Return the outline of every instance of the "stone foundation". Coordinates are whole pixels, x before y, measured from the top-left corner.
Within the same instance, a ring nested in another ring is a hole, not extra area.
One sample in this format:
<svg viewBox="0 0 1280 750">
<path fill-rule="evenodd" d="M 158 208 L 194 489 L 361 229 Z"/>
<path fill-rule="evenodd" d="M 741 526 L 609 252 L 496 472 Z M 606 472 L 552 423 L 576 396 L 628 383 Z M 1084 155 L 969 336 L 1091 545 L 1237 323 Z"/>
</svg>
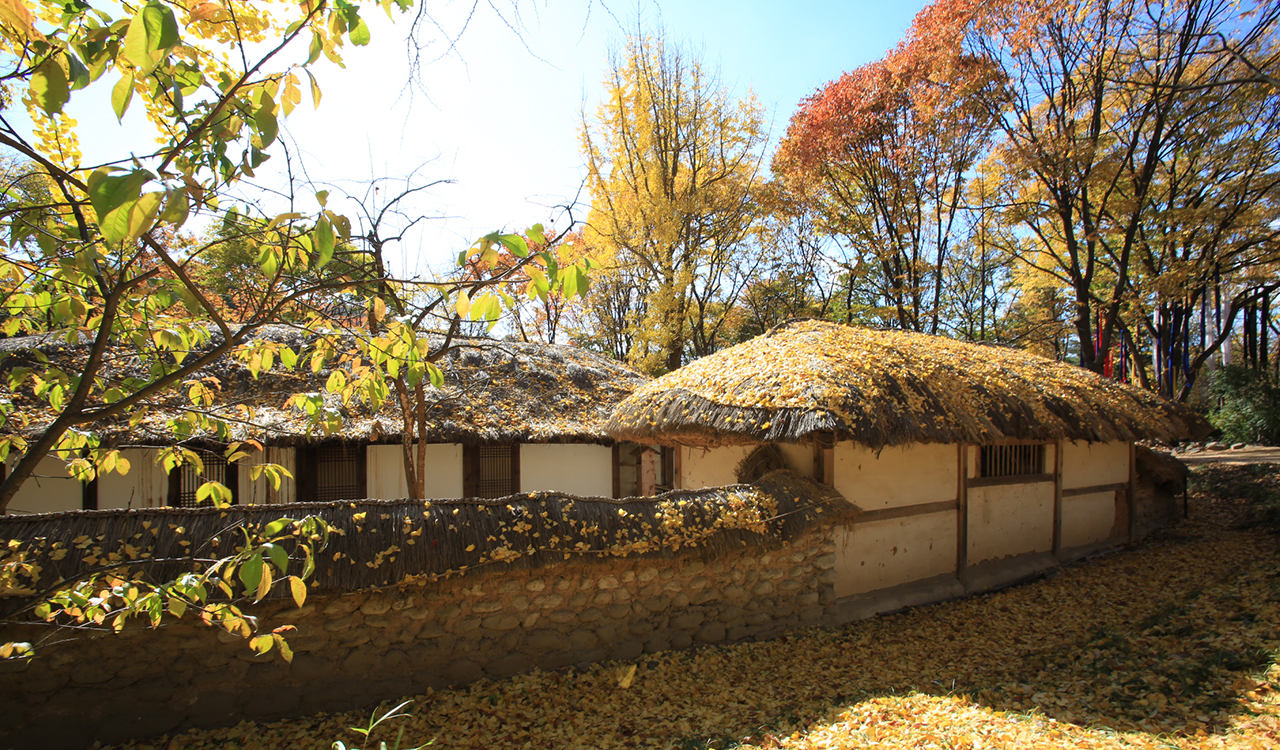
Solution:
<svg viewBox="0 0 1280 750">
<path fill-rule="evenodd" d="M 287 624 L 298 628 L 287 636 L 296 656 L 290 665 L 275 652 L 256 656 L 242 639 L 182 620 L 155 630 L 136 626 L 120 634 L 97 634 L 48 647 L 28 665 L 0 665 L 0 747 L 83 748 L 95 740 L 110 743 L 182 730 L 357 707 L 488 677 L 499 678 L 535 668 L 552 669 L 610 659 L 635 659 L 645 653 L 766 638 L 789 629 L 828 623 L 834 618 L 834 555 L 829 526 L 819 526 L 780 550 L 749 549 L 737 556 L 574 560 L 536 569 L 496 568 L 411 589 L 312 596 L 301 610 L 282 601 L 259 605 L 248 610 L 260 618 L 259 633 Z M 32 635 L 12 632 L 0 634 L 6 640 Z"/>
</svg>

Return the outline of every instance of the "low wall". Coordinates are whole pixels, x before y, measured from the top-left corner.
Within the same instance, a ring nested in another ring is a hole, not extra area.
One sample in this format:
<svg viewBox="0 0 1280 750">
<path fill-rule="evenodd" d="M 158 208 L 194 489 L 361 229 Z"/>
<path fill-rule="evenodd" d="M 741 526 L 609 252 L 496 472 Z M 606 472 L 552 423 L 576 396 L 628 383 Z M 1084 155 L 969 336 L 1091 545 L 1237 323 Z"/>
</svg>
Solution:
<svg viewBox="0 0 1280 750">
<path fill-rule="evenodd" d="M 260 633 L 288 623 L 299 629 L 288 636 L 296 658 L 288 665 L 275 653 L 257 657 L 242 639 L 180 621 L 156 631 L 138 628 L 58 644 L 26 665 L 0 664 L 0 747 L 83 748 L 95 740 L 107 743 L 186 729 L 350 708 L 488 677 L 501 677 L 535 668 L 550 669 L 608 659 L 632 659 L 649 652 L 771 637 L 778 632 L 829 621 L 835 599 L 831 526 L 821 524 L 779 548 L 704 559 L 698 555 L 667 558 L 644 557 L 573 561 L 529 569 L 502 566 L 403 590 L 312 597 L 302 609 L 276 602 L 249 610 L 261 618 Z M 25 634 L 0 632 L 5 641 Z"/>
</svg>

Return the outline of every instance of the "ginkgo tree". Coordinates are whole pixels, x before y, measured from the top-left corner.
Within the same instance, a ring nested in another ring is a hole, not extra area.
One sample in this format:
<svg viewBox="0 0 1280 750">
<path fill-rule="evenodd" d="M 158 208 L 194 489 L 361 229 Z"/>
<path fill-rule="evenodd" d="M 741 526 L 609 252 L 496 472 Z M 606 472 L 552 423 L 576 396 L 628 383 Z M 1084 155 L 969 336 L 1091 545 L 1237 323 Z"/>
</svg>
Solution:
<svg viewBox="0 0 1280 750">
<path fill-rule="evenodd" d="M 387 312 L 386 289 L 411 290 L 416 299 L 429 299 L 447 326 L 466 318 L 493 321 L 516 294 L 556 292 L 571 296 L 586 291 L 585 263 L 560 265 L 552 242 L 532 251 L 519 235 L 494 233 L 460 254 L 493 258 L 501 247 L 519 257 L 509 272 L 482 280 L 393 280 L 374 256 L 351 252 L 351 220 L 329 208 L 325 192 L 316 193 L 317 212 L 275 214 L 230 192 L 272 155 L 282 121 L 307 97 L 318 107 L 322 93 L 316 71 L 326 62 L 341 65 L 344 49 L 371 43 L 364 11 L 382 10 L 392 17 L 412 11 L 413 0 L 384 0 L 361 4 L 341 0 L 270 4 L 247 0 L 155 0 L 115 3 L 0 0 L 0 144 L 12 154 L 0 199 L 0 324 L 6 343 L 0 355 L 0 458 L 9 463 L 0 490 L 1 513 L 43 459 L 64 458 L 73 477 L 86 482 L 105 471 L 128 472 L 130 465 L 100 434 L 102 424 L 134 426 L 164 409 L 173 440 L 162 454 L 166 469 L 200 458 L 183 443 L 194 436 L 224 441 L 231 462 L 247 457 L 246 445 L 230 441 L 230 424 L 209 407 L 218 395 L 201 374 L 220 359 L 237 358 L 255 375 L 270 368 L 340 369 L 352 351 L 362 354 L 360 395 L 376 409 L 389 392 L 384 379 L 400 377 L 413 387 L 437 386 L 443 378 L 428 354 L 428 333 Z M 141 585 L 104 570 L 45 596 L 40 615 L 92 624 L 208 606 L 211 591 L 233 598 L 287 577 L 282 547 L 301 555 L 322 542 L 328 528 L 311 518 L 277 528 L 247 529 L 245 543 L 220 560 L 202 562 L 204 580 Z M 227 307 L 207 285 L 209 255 L 219 240 L 195 241 L 182 231 L 194 214 L 223 227 L 253 226 L 244 243 L 252 255 L 252 298 Z M 149 154 L 122 153 L 102 164 L 87 163 L 79 148 L 79 123 L 67 113 L 73 101 L 89 108 L 102 101 L 116 119 L 141 108 L 157 143 Z M 343 323 L 313 300 L 342 293 L 378 322 L 363 338 L 331 335 Z M 312 342 L 302 350 L 257 334 L 285 318 Z M 288 401 L 311 416 L 316 429 L 332 428 L 337 414 L 297 395 Z M 22 549 L 6 551 L 3 576 L 18 575 L 29 563 Z M 277 484 L 289 478 L 283 467 L 259 463 L 251 472 Z M 199 497 L 219 504 L 229 501 L 228 488 L 206 481 Z M 537 266 L 538 285 L 508 281 L 523 268 Z M 329 389 L 341 392 L 350 382 L 330 378 Z"/>
</svg>

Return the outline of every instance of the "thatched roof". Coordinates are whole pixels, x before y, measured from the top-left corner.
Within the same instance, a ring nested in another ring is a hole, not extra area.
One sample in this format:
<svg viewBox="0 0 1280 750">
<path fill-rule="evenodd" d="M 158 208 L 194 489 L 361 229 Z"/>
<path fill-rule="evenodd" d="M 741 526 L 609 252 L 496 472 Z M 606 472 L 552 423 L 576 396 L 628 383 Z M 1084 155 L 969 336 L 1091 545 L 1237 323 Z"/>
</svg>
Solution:
<svg viewBox="0 0 1280 750">
<path fill-rule="evenodd" d="M 640 388 L 616 408 L 608 430 L 619 439 L 702 446 L 780 441 L 801 442 L 814 433 L 828 433 L 875 448 L 912 443 L 994 443 L 1013 439 L 1102 441 L 1152 439 L 1169 441 L 1208 433 L 1208 424 L 1192 411 L 1139 389 L 1105 379 L 1085 370 L 1022 351 L 915 333 L 850 327 L 814 320 L 798 320 L 782 324 L 764 335 L 693 362 Z"/>
<path fill-rule="evenodd" d="M 429 408 L 425 436 L 429 442 L 501 442 L 608 441 L 603 427 L 613 406 L 649 378 L 596 354 L 575 347 L 482 339 L 457 339 L 457 345 L 438 363 L 446 377 L 443 389 L 428 389 Z M 400 408 L 393 393 L 376 415 L 355 399 L 344 406 L 338 396 L 324 392 L 329 368 L 313 375 L 303 362 L 295 373 L 276 368 L 254 379 L 247 367 L 229 356 L 197 375 L 218 391 L 212 413 L 233 420 L 233 438 L 284 444 L 310 439 L 396 441 L 401 431 Z M 140 444 L 171 442 L 166 424 L 186 402 L 186 386 L 165 394 L 135 427 L 124 419 L 91 426 L 107 442 Z M 72 370 L 76 360 L 87 355 L 88 344 L 68 346 L 63 338 L 48 335 L 0 339 L 0 355 L 7 355 L 0 370 L 20 365 L 34 349 Z M 343 428 L 333 436 L 309 434 L 307 420 L 299 410 L 282 408 L 287 398 L 295 392 L 324 393 L 326 407 L 342 415 Z M 110 353 L 102 371 L 115 379 L 137 374 L 141 366 L 132 350 L 123 347 Z M 309 336 L 286 326 L 268 326 L 259 331 L 257 338 L 284 343 L 299 351 L 311 341 Z M 28 431 L 40 431 L 55 415 L 38 413 Z M 20 393 L 13 396 L 20 405 L 31 400 Z"/>
<path fill-rule="evenodd" d="M 835 491 L 799 474 L 779 470 L 754 483 L 699 490 L 676 490 L 656 497 L 619 499 L 583 498 L 548 492 L 521 494 L 494 500 L 365 500 L 277 505 L 66 512 L 18 516 L 0 516 L 0 537 L 20 543 L 5 554 L 37 565 L 36 578 L 0 579 L 0 596 L 26 596 L 82 574 L 104 562 L 138 560 L 140 564 L 118 574 L 137 574 L 157 583 L 199 566 L 190 561 L 227 555 L 240 536 L 237 527 L 311 515 L 327 520 L 336 532 L 318 558 L 314 585 L 321 590 L 357 590 L 422 581 L 502 565 L 536 566 L 576 557 L 689 554 L 711 556 L 730 549 L 779 546 L 823 518 L 842 518 L 859 513 Z M 141 561 L 174 558 L 188 561 L 160 566 Z"/>
</svg>

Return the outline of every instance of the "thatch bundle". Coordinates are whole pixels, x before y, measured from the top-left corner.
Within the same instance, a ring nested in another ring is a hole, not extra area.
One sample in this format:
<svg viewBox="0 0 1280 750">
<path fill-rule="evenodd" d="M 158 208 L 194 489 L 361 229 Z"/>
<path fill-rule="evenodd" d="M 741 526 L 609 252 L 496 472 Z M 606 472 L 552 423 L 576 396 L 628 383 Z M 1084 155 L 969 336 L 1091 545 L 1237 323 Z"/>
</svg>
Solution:
<svg viewBox="0 0 1280 750">
<path fill-rule="evenodd" d="M 676 490 L 656 497 L 619 499 L 585 498 L 546 492 L 522 494 L 494 500 L 472 499 L 439 501 L 369 500 L 273 505 L 68 512 L 21 516 L 0 516 L 0 537 L 11 541 L 7 550 L 0 548 L 0 562 L 20 560 L 35 566 L 31 574 L 0 581 L 0 595 L 27 596 L 108 563 L 138 561 L 119 573 L 161 582 L 232 552 L 242 538 L 239 527 L 261 528 L 275 519 L 319 516 L 335 529 L 327 548 L 318 556 L 314 584 L 320 590 L 360 590 L 423 581 L 497 565 L 537 566 L 574 557 L 692 554 L 710 556 L 747 547 L 775 547 L 803 532 L 820 518 L 841 518 L 859 512 L 836 492 L 794 472 L 777 471 L 754 483 L 699 490 Z M 147 560 L 180 560 L 158 565 Z"/>
<path fill-rule="evenodd" d="M 603 428 L 613 405 L 648 380 L 645 376 L 594 353 L 572 347 L 479 339 L 460 339 L 438 364 L 446 376 L 443 389 L 428 389 L 427 429 L 421 436 L 426 442 L 599 442 L 609 440 Z M 211 412 L 231 420 L 233 439 L 252 438 L 280 445 L 326 437 L 347 440 L 395 441 L 402 432 L 400 410 L 394 391 L 376 414 L 355 399 L 344 405 L 339 396 L 324 392 L 330 369 L 313 374 L 303 361 L 293 373 L 278 366 L 254 378 L 247 367 L 233 357 L 224 357 L 197 376 L 217 391 Z M 107 442 L 123 444 L 163 444 L 173 440 L 166 423 L 188 405 L 186 385 L 158 396 L 131 427 L 126 417 L 90 426 Z M 0 339 L 0 372 L 29 363 L 36 351 L 73 373 L 88 351 L 87 343 L 69 346 L 63 337 L 46 335 Z M 342 429 L 332 437 L 308 433 L 308 420 L 299 409 L 282 407 L 289 396 L 300 392 L 324 394 L 326 408 L 342 416 Z M 124 347 L 110 351 L 102 372 L 112 380 L 145 375 L 134 351 Z M 301 352 L 315 337 L 285 326 L 269 326 L 259 330 L 257 339 L 279 342 Z M 33 419 L 28 431 L 41 431 L 57 415 L 39 412 L 40 405 L 21 391 L 12 397 Z"/>
<path fill-rule="evenodd" d="M 1150 439 L 1170 441 L 1208 433 L 1208 424 L 1194 412 L 1139 389 L 1105 379 L 1085 370 L 1022 351 L 915 333 L 850 327 L 814 320 L 798 320 L 782 324 L 764 335 L 696 361 L 637 390 L 616 408 L 608 430 L 617 438 L 645 442 L 707 446 L 782 441 L 801 442 L 815 433 L 828 433 L 875 448 L 912 443 L 996 443 L 1012 439 L 1106 441 Z"/>
</svg>

